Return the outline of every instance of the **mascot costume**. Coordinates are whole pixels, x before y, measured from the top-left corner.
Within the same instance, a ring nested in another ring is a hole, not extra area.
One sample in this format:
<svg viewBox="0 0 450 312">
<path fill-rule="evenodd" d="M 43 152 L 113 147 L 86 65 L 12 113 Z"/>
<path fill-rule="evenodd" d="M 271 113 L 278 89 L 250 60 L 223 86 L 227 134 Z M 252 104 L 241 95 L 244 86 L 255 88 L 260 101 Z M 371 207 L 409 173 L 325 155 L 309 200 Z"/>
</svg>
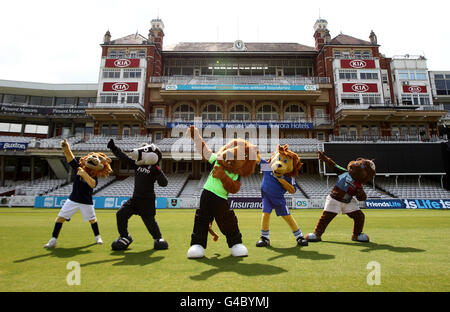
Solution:
<svg viewBox="0 0 450 312">
<path fill-rule="evenodd" d="M 116 146 L 112 138 L 106 146 L 111 150 L 115 156 L 135 170 L 135 178 L 134 191 L 132 197 L 126 202 L 122 206 L 116 213 L 118 231 L 120 236 L 112 243 L 112 250 L 126 250 L 133 241 L 132 237 L 128 234 L 128 221 L 132 215 L 139 215 L 154 240 L 154 249 L 159 250 L 168 249 L 168 243 L 163 239 L 158 225 L 155 219 L 156 212 L 155 203 L 154 183 L 157 182 L 159 186 L 165 187 L 169 183 L 163 172 L 158 165 L 162 158 L 162 154 L 159 148 L 154 145 L 143 144 L 140 148 L 133 149 L 130 157 L 123 153 L 120 148 Z"/>
<path fill-rule="evenodd" d="M 89 221 L 94 234 L 96 243 L 101 245 L 103 242 L 100 235 L 92 198 L 94 188 L 96 187 L 99 177 L 107 177 L 112 171 L 110 164 L 112 160 L 102 153 L 91 153 L 77 161 L 74 156 L 66 139 L 61 142 L 61 146 L 67 161 L 74 171 L 75 177 L 72 191 L 68 200 L 66 200 L 57 217 L 51 239 L 44 247 L 49 249 L 57 247 L 57 239 L 61 230 L 63 223 L 70 220 L 75 213 L 80 210 L 85 221 Z"/>
<path fill-rule="evenodd" d="M 302 164 L 298 155 L 288 149 L 288 145 L 282 146 L 279 145 L 277 150 L 268 161 L 261 159 L 261 168 L 264 173 L 261 188 L 263 212 L 261 224 L 261 239 L 257 242 L 256 247 L 266 247 L 270 246 L 269 233 L 270 217 L 273 209 L 275 209 L 276 214 L 284 219 L 290 227 L 299 246 L 308 246 L 308 242 L 304 237 L 294 218 L 289 212 L 284 195 L 287 192 L 294 194 L 296 190 L 294 177 L 298 175 L 303 164 Z"/>
<path fill-rule="evenodd" d="M 240 190 L 241 185 L 239 181 L 239 177 L 247 177 L 255 171 L 256 164 L 260 162 L 260 155 L 257 147 L 245 140 L 239 139 L 231 140 L 227 145 L 223 146 L 217 154 L 213 153 L 206 145 L 199 133 L 199 130 L 192 125 L 187 131 L 187 135 L 193 139 L 196 151 L 199 152 L 203 159 L 214 165 L 214 167 L 209 176 L 205 184 L 200 200 L 200 207 L 196 212 L 193 232 L 191 238 L 191 245 L 186 256 L 191 259 L 204 257 L 207 244 L 208 233 L 212 222 L 215 218 L 221 232 L 226 236 L 228 246 L 233 257 L 244 257 L 248 255 L 248 250 L 242 243 L 242 236 L 238 226 L 238 221 L 234 212 L 230 207 L 228 201 L 228 193 L 235 194 Z"/>
<path fill-rule="evenodd" d="M 367 196 L 363 189 L 362 184 L 369 182 L 376 174 L 376 168 L 374 162 L 370 160 L 359 158 L 355 161 L 352 161 L 348 164 L 346 169 L 336 164 L 333 160 L 326 156 L 323 152 L 319 151 L 319 159 L 323 161 L 327 166 L 338 174 L 338 179 L 336 184 L 331 193 L 327 196 L 324 210 L 319 220 L 313 233 L 307 235 L 306 239 L 310 242 L 319 242 L 328 225 L 339 213 L 346 214 L 354 221 L 352 240 L 360 242 L 369 242 L 369 236 L 362 233 L 365 220 L 365 216 L 358 206 L 357 202 L 353 197 L 360 201 L 365 201 Z"/>
</svg>

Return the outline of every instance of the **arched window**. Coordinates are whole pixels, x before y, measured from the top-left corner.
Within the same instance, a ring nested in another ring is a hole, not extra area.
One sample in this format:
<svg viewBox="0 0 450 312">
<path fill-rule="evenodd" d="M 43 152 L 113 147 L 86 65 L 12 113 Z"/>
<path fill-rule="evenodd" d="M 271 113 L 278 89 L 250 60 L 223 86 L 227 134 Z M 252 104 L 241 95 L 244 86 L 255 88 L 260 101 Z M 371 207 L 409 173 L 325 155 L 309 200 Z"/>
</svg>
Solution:
<svg viewBox="0 0 450 312">
<path fill-rule="evenodd" d="M 177 107 L 177 108 L 173 114 L 173 118 L 176 120 L 194 120 L 195 113 L 193 107 L 187 104 L 181 104 L 181 105 Z"/>
<path fill-rule="evenodd" d="M 391 132 L 392 136 L 399 136 L 400 134 L 399 129 L 397 125 L 393 125 L 392 128 Z"/>
<path fill-rule="evenodd" d="M 209 104 L 203 109 L 202 114 L 202 119 L 206 120 L 210 120 L 212 121 L 217 120 L 221 120 L 223 117 L 222 112 L 219 106 L 214 104 Z"/>
<path fill-rule="evenodd" d="M 362 126 L 362 129 L 361 130 L 362 136 L 370 136 L 370 131 L 368 126 Z"/>
<path fill-rule="evenodd" d="M 355 136 L 355 138 L 358 134 L 357 131 L 357 127 L 353 125 L 351 127 L 350 125 L 350 130 L 349 132 L 350 136 Z"/>
<path fill-rule="evenodd" d="M 250 120 L 250 112 L 248 108 L 245 105 L 241 104 L 237 104 L 231 108 L 229 115 L 229 119 L 232 120 Z"/>
<path fill-rule="evenodd" d="M 371 135 L 374 136 L 379 136 L 379 133 L 378 126 L 374 125 L 371 127 Z"/>
<path fill-rule="evenodd" d="M 284 118 L 289 121 L 298 121 L 305 120 L 306 116 L 306 115 L 303 109 L 300 105 L 296 104 L 292 104 L 288 106 L 285 111 Z"/>
<path fill-rule="evenodd" d="M 340 135 L 343 136 L 348 136 L 348 128 L 345 126 L 341 126 L 340 129 Z"/>
<path fill-rule="evenodd" d="M 257 113 L 257 120 L 278 120 L 278 114 L 276 109 L 273 105 L 267 104 L 263 104 L 259 109 Z"/>
</svg>

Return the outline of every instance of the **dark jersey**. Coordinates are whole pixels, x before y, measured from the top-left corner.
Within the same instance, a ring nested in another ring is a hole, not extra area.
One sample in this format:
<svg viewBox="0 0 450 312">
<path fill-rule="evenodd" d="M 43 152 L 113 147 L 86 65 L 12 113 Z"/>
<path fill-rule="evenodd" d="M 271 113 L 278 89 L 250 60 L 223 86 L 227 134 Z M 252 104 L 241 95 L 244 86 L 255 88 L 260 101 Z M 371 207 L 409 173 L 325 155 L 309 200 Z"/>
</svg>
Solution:
<svg viewBox="0 0 450 312">
<path fill-rule="evenodd" d="M 135 164 L 135 160 L 131 158 L 122 152 L 120 148 L 116 147 L 116 148 L 112 150 L 115 156 L 119 158 L 123 162 L 127 163 L 129 167 L 135 169 L 135 181 L 134 188 L 133 197 L 138 198 L 155 198 L 154 183 L 157 182 L 161 186 L 167 186 L 168 182 L 167 178 L 161 170 L 152 170 L 152 166 L 147 165 L 143 166 L 139 166 Z M 156 176 L 154 172 L 159 172 Z"/>
<path fill-rule="evenodd" d="M 338 179 L 336 184 L 331 193 L 331 197 L 336 200 L 345 203 L 350 203 L 352 199 L 356 194 L 358 189 L 362 188 L 361 184 L 352 178 L 352 177 L 348 172 L 344 170 L 339 167 L 335 167 L 335 171 L 338 175 Z"/>
<path fill-rule="evenodd" d="M 78 203 L 92 205 L 94 200 L 92 198 L 93 194 L 93 190 L 84 179 L 77 174 L 77 170 L 80 166 L 78 160 L 74 159 L 68 164 L 73 168 L 74 172 L 75 179 L 74 179 L 72 192 L 69 197 L 70 200 Z M 97 178 L 94 178 L 96 185 L 98 181 Z"/>
</svg>

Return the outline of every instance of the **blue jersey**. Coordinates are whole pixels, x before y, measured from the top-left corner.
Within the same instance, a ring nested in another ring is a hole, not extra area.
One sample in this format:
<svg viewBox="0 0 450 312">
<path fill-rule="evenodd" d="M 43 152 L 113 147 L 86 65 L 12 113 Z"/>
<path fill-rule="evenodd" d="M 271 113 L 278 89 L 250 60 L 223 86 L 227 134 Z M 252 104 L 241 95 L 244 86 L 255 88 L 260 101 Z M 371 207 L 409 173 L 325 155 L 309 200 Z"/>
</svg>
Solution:
<svg viewBox="0 0 450 312">
<path fill-rule="evenodd" d="M 277 203 L 285 207 L 286 203 L 284 196 L 286 192 L 285 188 L 282 185 L 274 175 L 269 163 L 265 160 L 261 160 L 261 166 L 263 173 L 263 178 L 261 186 L 262 197 L 269 197 L 274 204 Z M 296 190 L 295 182 L 294 178 L 291 178 L 284 176 L 282 178 L 292 185 Z"/>
<path fill-rule="evenodd" d="M 74 178 L 72 193 L 70 195 L 69 199 L 72 201 L 83 204 L 92 205 L 93 203 L 92 194 L 93 196 L 93 190 L 87 183 L 83 178 L 77 175 L 77 170 L 79 166 L 79 162 L 74 159 L 68 164 L 74 169 L 75 180 Z M 97 178 L 94 179 L 97 186 Z"/>
</svg>

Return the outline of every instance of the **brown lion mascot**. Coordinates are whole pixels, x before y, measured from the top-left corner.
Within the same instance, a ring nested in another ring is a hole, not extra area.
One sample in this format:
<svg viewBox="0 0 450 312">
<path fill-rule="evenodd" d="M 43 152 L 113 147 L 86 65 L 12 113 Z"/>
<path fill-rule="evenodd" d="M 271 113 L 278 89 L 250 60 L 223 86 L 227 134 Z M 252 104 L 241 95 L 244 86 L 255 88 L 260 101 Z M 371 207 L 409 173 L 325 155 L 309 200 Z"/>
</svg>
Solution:
<svg viewBox="0 0 450 312">
<path fill-rule="evenodd" d="M 257 242 L 256 247 L 266 247 L 270 246 L 269 233 L 270 218 L 273 208 L 278 216 L 282 217 L 287 223 L 291 229 L 298 245 L 303 246 L 308 246 L 308 243 L 290 212 L 287 206 L 286 201 L 284 196 L 286 192 L 294 194 L 296 190 L 294 177 L 298 175 L 303 164 L 300 160 L 300 157 L 289 149 L 288 145 L 282 146 L 278 144 L 278 149 L 268 161 L 261 160 L 261 168 L 264 173 L 261 188 L 262 202 L 263 212 L 261 224 L 261 239 Z"/>
<path fill-rule="evenodd" d="M 84 220 L 90 222 L 95 238 L 96 244 L 103 244 L 99 231 L 98 224 L 96 217 L 92 198 L 94 189 L 97 185 L 98 179 L 100 177 L 106 178 L 112 171 L 110 164 L 112 160 L 102 153 L 90 153 L 78 161 L 75 158 L 66 139 L 61 142 L 61 146 L 67 161 L 72 168 L 75 176 L 72 192 L 69 197 L 65 202 L 56 219 L 54 228 L 51 239 L 43 248 L 55 248 L 57 244 L 57 239 L 61 230 L 63 223 L 70 220 L 75 213 L 80 210 Z"/>
<path fill-rule="evenodd" d="M 323 152 L 319 151 L 319 159 L 323 161 L 327 167 L 336 172 L 338 176 L 337 182 L 329 195 L 327 196 L 324 209 L 313 233 L 308 234 L 306 237 L 309 242 L 318 242 L 322 241 L 322 236 L 331 221 L 340 213 L 345 214 L 354 221 L 353 232 L 351 240 L 366 243 L 370 241 L 368 235 L 363 233 L 365 220 L 365 216 L 359 207 L 357 202 L 354 197 L 359 201 L 365 201 L 367 197 L 362 185 L 372 180 L 376 174 L 376 167 L 374 161 L 362 158 L 357 159 L 348 163 L 347 168 L 342 167 L 336 164 L 334 160 L 325 155 Z"/>
<path fill-rule="evenodd" d="M 213 220 L 216 220 L 220 230 L 225 236 L 232 256 L 237 257 L 243 257 L 248 256 L 248 250 L 242 243 L 242 236 L 238 226 L 238 221 L 234 212 L 230 207 L 228 201 L 228 194 L 235 194 L 239 192 L 241 185 L 239 181 L 240 177 L 247 177 L 254 173 L 256 165 L 260 160 L 260 155 L 257 147 L 246 140 L 238 139 L 232 140 L 222 148 L 217 154 L 212 152 L 205 143 L 200 135 L 199 130 L 192 125 L 187 131 L 186 135 L 193 139 L 196 151 L 201 154 L 203 159 L 206 160 L 214 166 L 205 184 L 200 200 L 200 207 L 196 212 L 193 232 L 191 238 L 191 245 L 186 256 L 191 259 L 200 258 L 204 258 L 207 241 L 208 232 L 212 232 L 210 228 Z"/>
</svg>

